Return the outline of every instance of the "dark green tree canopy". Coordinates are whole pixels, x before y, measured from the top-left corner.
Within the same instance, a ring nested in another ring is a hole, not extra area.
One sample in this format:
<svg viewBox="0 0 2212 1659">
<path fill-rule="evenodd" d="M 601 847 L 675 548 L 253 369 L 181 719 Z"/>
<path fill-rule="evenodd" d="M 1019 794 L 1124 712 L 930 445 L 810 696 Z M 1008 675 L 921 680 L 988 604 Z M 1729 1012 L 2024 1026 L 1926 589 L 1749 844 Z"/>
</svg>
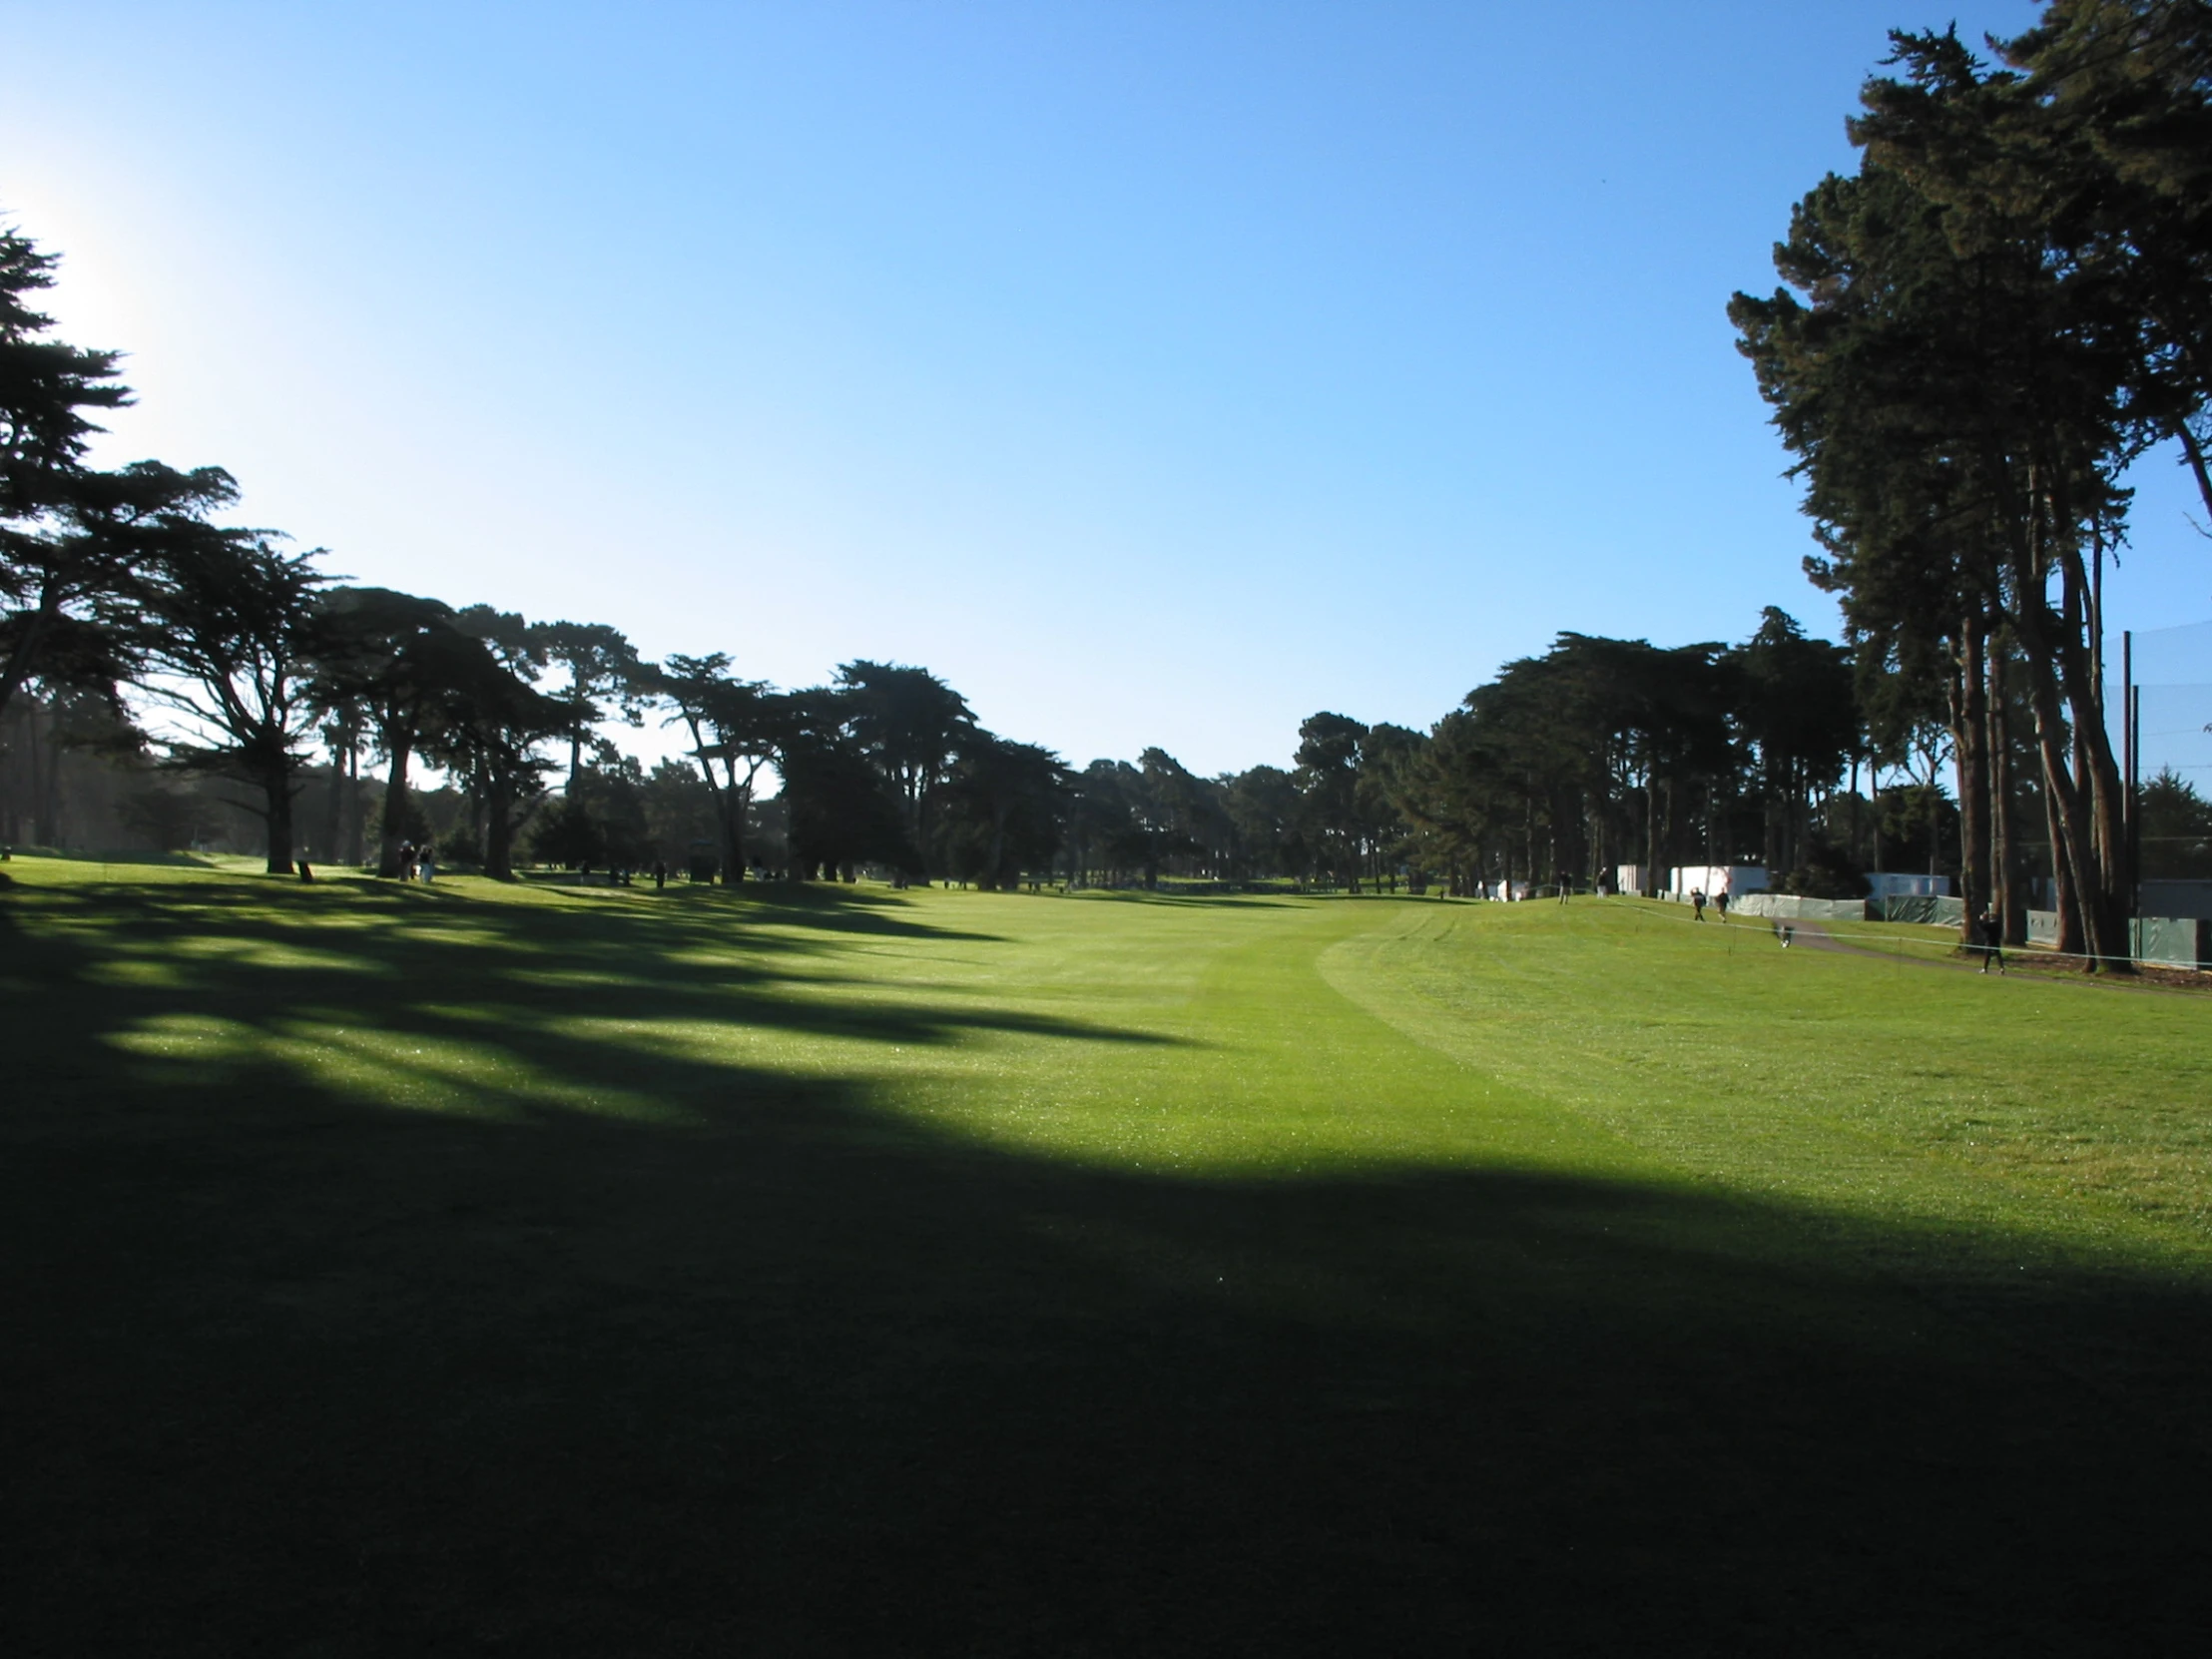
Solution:
<svg viewBox="0 0 2212 1659">
<path fill-rule="evenodd" d="M 171 537 L 159 570 L 143 584 L 144 622 L 138 646 L 149 672 L 143 688 L 182 720 L 168 747 L 181 766 L 235 780 L 261 794 L 258 812 L 268 830 L 268 868 L 288 874 L 292 866 L 292 804 L 303 744 L 314 729 L 315 704 L 308 692 L 308 677 L 327 644 L 317 597 L 324 580 L 314 567 L 315 552 L 291 554 L 259 533 L 202 527 L 197 534 Z"/>
<path fill-rule="evenodd" d="M 101 430 L 92 413 L 127 406 L 132 394 L 118 380 L 121 352 L 77 347 L 48 337 L 53 318 L 35 307 L 34 296 L 53 285 L 57 260 L 16 231 L 0 227 L 0 521 L 24 519 L 68 504 L 91 435 Z"/>
</svg>

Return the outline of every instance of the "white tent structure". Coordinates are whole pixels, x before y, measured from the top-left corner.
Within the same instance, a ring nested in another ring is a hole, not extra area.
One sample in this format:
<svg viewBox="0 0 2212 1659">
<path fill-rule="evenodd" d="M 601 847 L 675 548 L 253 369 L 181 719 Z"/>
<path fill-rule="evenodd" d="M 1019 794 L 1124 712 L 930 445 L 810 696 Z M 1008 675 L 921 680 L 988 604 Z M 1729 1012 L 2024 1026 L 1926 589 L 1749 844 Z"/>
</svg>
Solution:
<svg viewBox="0 0 2212 1659">
<path fill-rule="evenodd" d="M 1764 866 L 1744 865 L 1719 865 L 1715 866 L 1674 866 L 1669 873 L 1668 895 L 1677 899 L 1686 899 L 1692 891 L 1701 891 L 1711 900 L 1724 893 L 1734 896 L 1768 890 L 1768 873 Z"/>
</svg>

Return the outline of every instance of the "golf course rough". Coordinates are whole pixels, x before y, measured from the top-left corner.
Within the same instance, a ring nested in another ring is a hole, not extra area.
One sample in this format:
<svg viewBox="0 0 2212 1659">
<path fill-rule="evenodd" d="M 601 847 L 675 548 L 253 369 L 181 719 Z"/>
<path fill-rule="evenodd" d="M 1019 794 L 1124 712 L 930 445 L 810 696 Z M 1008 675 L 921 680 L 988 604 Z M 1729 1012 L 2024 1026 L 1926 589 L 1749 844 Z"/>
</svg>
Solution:
<svg viewBox="0 0 2212 1659">
<path fill-rule="evenodd" d="M 1764 926 L 1698 927 L 1635 901 L 1487 905 L 1404 898 L 600 888 L 269 880 L 238 871 L 17 859 L 0 910 L 11 1342 L 5 1364 L 20 1650 L 679 1652 L 738 1642 L 774 1652 L 1453 1652 L 1505 1644 L 1930 1652 L 2181 1646 L 2202 1630 L 2212 1288 L 2212 999 L 1778 945 Z"/>
</svg>

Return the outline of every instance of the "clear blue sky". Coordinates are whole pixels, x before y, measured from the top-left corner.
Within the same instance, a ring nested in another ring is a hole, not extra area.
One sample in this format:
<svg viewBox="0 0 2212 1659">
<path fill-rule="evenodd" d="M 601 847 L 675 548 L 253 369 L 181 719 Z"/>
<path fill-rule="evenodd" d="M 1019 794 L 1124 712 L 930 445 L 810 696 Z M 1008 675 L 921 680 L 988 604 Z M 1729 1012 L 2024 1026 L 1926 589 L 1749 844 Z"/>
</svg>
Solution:
<svg viewBox="0 0 2212 1659">
<path fill-rule="evenodd" d="M 2016 31 L 2029 4 L 1337 4 L 223 5 L 0 4 L 0 211 L 68 261 L 55 307 L 79 342 L 126 347 L 141 399 L 106 453 L 228 465 L 247 487 L 246 520 L 285 528 L 356 579 L 622 627 L 651 655 L 726 649 L 753 676 L 812 684 L 856 655 L 926 664 L 958 686 L 990 727 L 1082 761 L 1162 744 L 1201 772 L 1287 760 L 1299 719 L 1320 708 L 1424 727 L 1499 666 L 1565 629 L 1680 640 L 1742 637 L 1771 602 L 1832 633 L 1834 608 L 1801 577 L 1807 527 L 1722 309 L 1732 288 L 1772 286 L 1770 250 L 1796 197 L 1851 157 L 1842 124 L 1893 23 Z M 2144 470 L 2134 549 L 2108 595 L 2116 626 L 2212 617 L 2212 548 L 2186 524 L 2184 480 L 2163 457 Z"/>
</svg>

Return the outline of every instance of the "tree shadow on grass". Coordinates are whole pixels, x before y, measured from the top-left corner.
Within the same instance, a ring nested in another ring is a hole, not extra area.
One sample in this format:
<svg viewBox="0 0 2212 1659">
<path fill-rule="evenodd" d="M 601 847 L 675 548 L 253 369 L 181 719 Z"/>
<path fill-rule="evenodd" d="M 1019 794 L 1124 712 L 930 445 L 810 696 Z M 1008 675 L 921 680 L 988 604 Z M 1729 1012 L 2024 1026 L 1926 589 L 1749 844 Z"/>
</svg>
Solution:
<svg viewBox="0 0 2212 1659">
<path fill-rule="evenodd" d="M 107 976 L 114 953 L 54 928 L 9 932 L 6 1094 L 0 1211 L 10 1261 L 5 1433 L 16 1546 L 5 1623 L 13 1652 L 1037 1653 L 1605 1651 L 2057 1652 L 2178 1649 L 2201 1633 L 2204 1455 L 2190 1405 L 2212 1344 L 2202 1292 L 2135 1273 L 2050 1272 L 2004 1287 L 2004 1240 L 1930 1245 L 1925 1275 L 1868 1271 L 1846 1222 L 1734 1198 L 1515 1172 L 1402 1169 L 1304 1181 L 1166 1179 L 979 1147 L 900 1118 L 862 1075 L 804 1076 L 681 1051 L 657 1057 L 572 1020 L 505 1017 L 481 1041 L 588 1087 L 625 1085 L 671 1108 L 661 1120 L 552 1108 L 490 1074 L 484 1116 L 388 1109 L 270 1042 L 152 1052 L 124 1043 L 154 1008 L 277 1034 L 359 979 L 236 953 L 195 958 L 190 982 L 138 989 Z M 379 973 L 437 992 L 485 949 L 525 955 L 534 922 L 465 953 L 385 934 Z M 382 1030 L 451 1036 L 453 1017 L 380 991 Z M 893 1026 L 943 1040 L 966 1011 L 907 1008 Z M 315 928 L 298 916 L 244 944 L 271 950 Z M 1088 1027 L 1038 1033 L 1081 1063 Z M 741 977 L 711 995 L 768 997 Z"/>
<path fill-rule="evenodd" d="M 1150 891 L 1138 889 L 1082 889 L 1077 896 L 1084 902 L 1104 902 L 1168 907 L 1261 909 L 1292 907 L 1317 894 L 1190 893 L 1162 890 Z"/>
<path fill-rule="evenodd" d="M 1001 935 L 964 930 L 912 917 L 904 900 L 889 892 L 847 885 L 748 882 L 736 888 L 684 883 L 657 890 L 643 884 L 629 887 L 573 886 L 555 882 L 528 883 L 588 901 L 595 899 L 627 911 L 669 907 L 681 914 L 721 915 L 727 920 L 796 925 L 828 933 L 881 934 L 887 936 L 997 942 Z M 433 899 L 432 891 L 402 883 L 382 882 L 378 890 L 401 901 Z"/>
<path fill-rule="evenodd" d="M 752 911 L 639 904 L 614 917 L 592 907 L 455 904 L 455 895 L 392 887 L 345 895 L 343 904 L 281 885 L 201 883 L 189 888 L 77 887 L 41 894 L 43 916 L 65 924 L 128 915 L 128 926 L 101 946 L 102 967 L 85 966 L 83 992 L 106 1032 L 123 1033 L 189 1005 L 201 1016 L 255 1033 L 312 1037 L 314 1027 L 445 1038 L 580 1083 L 653 1091 L 670 1056 L 644 1039 L 609 1038 L 605 1025 L 677 1022 L 909 1046 L 941 1044 L 986 1031 L 1043 1039 L 1149 1045 L 1169 1040 L 1153 1033 L 896 989 L 863 1002 L 808 994 L 858 980 L 818 964 L 839 946 L 812 930 L 732 933 Z M 909 922 L 851 928 L 849 916 L 833 916 L 832 930 L 952 942 L 988 942 L 988 935 Z M 363 926 L 394 905 L 406 916 L 403 926 Z"/>
</svg>

